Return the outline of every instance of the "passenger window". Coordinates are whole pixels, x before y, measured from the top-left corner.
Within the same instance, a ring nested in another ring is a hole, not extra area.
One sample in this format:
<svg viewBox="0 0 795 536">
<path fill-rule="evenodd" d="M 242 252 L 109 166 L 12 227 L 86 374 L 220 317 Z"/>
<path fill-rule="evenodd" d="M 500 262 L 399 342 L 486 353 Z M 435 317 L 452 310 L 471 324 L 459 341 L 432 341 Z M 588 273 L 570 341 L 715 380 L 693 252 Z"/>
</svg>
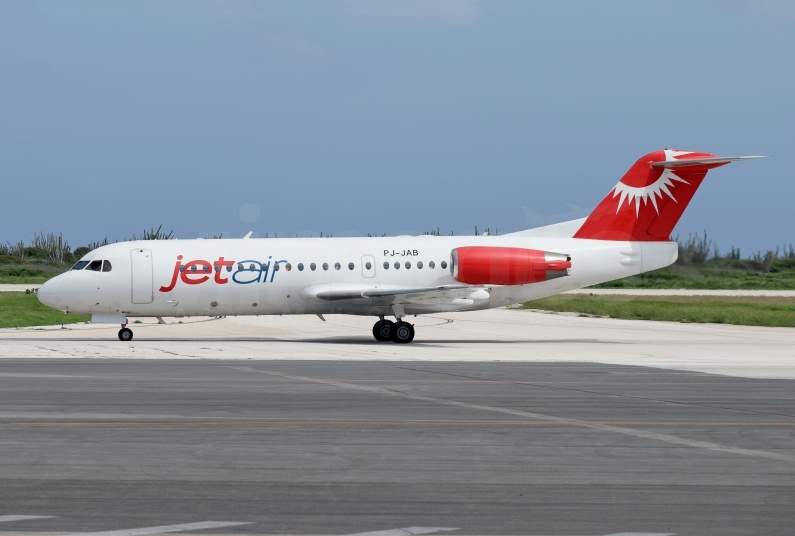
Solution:
<svg viewBox="0 0 795 536">
<path fill-rule="evenodd" d="M 316 265 L 315 263 L 311 263 L 310 265 L 310 269 L 313 271 L 317 270 L 316 269 Z"/>
<path fill-rule="evenodd" d="M 395 269 L 399 269 L 400 267 L 400 263 L 399 261 L 395 261 L 394 265 Z"/>
<path fill-rule="evenodd" d="M 325 271 L 327 271 L 329 267 L 328 263 L 323 263 L 323 265 L 322 266 Z"/>
<path fill-rule="evenodd" d="M 244 271 L 244 265 L 243 267 L 242 263 L 238 263 L 238 271 Z M 193 271 L 195 271 L 195 267 L 196 266 L 192 267 Z"/>
<path fill-rule="evenodd" d="M 87 268 L 85 269 L 89 270 L 96 271 L 101 271 L 102 261 L 100 260 L 94 260 L 96 261 L 91 261 Z"/>
<path fill-rule="evenodd" d="M 435 263 L 434 261 L 430 261 L 429 263 L 429 267 L 430 269 L 434 269 L 435 267 Z"/>
<path fill-rule="evenodd" d="M 389 269 L 390 265 L 389 266 L 389 262 L 384 262 L 383 265 L 384 269 Z"/>
<path fill-rule="evenodd" d="M 81 270 L 85 268 L 88 265 L 90 261 L 79 261 L 70 269 L 73 270 Z"/>
<path fill-rule="evenodd" d="M 105 260 L 103 264 L 102 272 L 109 272 L 112 270 L 112 266 L 110 262 L 111 261 Z"/>
<path fill-rule="evenodd" d="M 204 272 L 209 273 L 211 271 L 211 267 L 208 265 L 204 265 L 203 270 Z"/>
<path fill-rule="evenodd" d="M 406 261 L 405 266 L 406 269 L 410 269 L 411 267 L 411 263 L 408 261 Z"/>
<path fill-rule="evenodd" d="M 256 271 L 255 265 L 253 263 L 249 265 L 249 271 Z"/>
<path fill-rule="evenodd" d="M 185 270 L 185 266 L 183 265 L 181 265 L 179 269 L 180 272 L 184 272 Z"/>
<path fill-rule="evenodd" d="M 334 268 L 335 266 L 335 270 L 340 270 L 341 266 L 339 262 L 335 263 Z"/>
<path fill-rule="evenodd" d="M 291 271 L 292 266 L 290 265 L 292 264 L 289 263 L 285 264 L 285 267 L 286 271 Z"/>
<path fill-rule="evenodd" d="M 365 266 L 367 271 L 371 270 L 372 266 L 373 265 L 369 262 L 366 262 Z"/>
<path fill-rule="evenodd" d="M 447 268 L 447 264 L 446 261 L 442 261 L 440 265 L 442 269 L 446 269 Z"/>
<path fill-rule="evenodd" d="M 349 262 L 348 266 L 349 270 L 353 270 L 354 268 L 354 263 L 350 262 Z"/>
<path fill-rule="evenodd" d="M 226 268 L 227 271 L 230 272 L 231 272 L 233 268 L 232 265 L 227 265 Z"/>
<path fill-rule="evenodd" d="M 303 271 L 304 267 L 305 266 L 301 263 L 300 262 L 297 266 L 297 267 L 299 271 Z"/>
<path fill-rule="evenodd" d="M 423 264 L 422 261 L 418 261 L 417 263 L 417 267 L 418 269 L 422 269 L 423 268 Z"/>
<path fill-rule="evenodd" d="M 274 272 L 277 271 L 279 271 L 280 267 L 280 265 L 277 261 L 275 264 L 274 262 L 274 266 L 273 268 Z"/>
</svg>

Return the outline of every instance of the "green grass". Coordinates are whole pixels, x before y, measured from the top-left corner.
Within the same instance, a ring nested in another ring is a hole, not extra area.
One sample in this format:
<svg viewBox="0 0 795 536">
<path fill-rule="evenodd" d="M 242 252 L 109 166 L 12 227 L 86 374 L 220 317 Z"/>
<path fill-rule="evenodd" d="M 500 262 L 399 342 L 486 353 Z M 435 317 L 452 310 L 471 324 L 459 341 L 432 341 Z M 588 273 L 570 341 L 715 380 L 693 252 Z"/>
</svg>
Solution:
<svg viewBox="0 0 795 536">
<path fill-rule="evenodd" d="M 68 270 L 71 266 L 57 266 L 50 264 L 39 263 L 35 264 L 22 264 L 0 263 L 0 284 L 41 284 L 55 276 Z"/>
<path fill-rule="evenodd" d="M 39 302 L 35 293 L 27 294 L 23 292 L 0 292 L 0 328 L 9 328 L 33 326 L 56 325 L 63 323 L 70 323 L 85 322 L 91 319 L 88 315 L 67 314 L 45 306 Z"/>
<path fill-rule="evenodd" d="M 583 315 L 624 319 L 651 320 L 696 323 L 717 323 L 743 325 L 781 327 L 795 327 L 795 298 L 761 297 L 732 297 L 672 296 L 648 297 L 609 295 L 559 295 L 523 303 L 521 309 L 537 309 L 549 311 L 579 313 Z"/>
<path fill-rule="evenodd" d="M 743 289 L 790 290 L 795 289 L 795 259 L 788 258 L 774 260 L 770 272 L 765 272 L 761 262 L 750 260 L 711 259 L 701 264 L 683 265 L 676 264 L 666 268 L 594 286 L 593 288 L 609 288 L 613 289 L 630 288 L 665 289 Z"/>
</svg>

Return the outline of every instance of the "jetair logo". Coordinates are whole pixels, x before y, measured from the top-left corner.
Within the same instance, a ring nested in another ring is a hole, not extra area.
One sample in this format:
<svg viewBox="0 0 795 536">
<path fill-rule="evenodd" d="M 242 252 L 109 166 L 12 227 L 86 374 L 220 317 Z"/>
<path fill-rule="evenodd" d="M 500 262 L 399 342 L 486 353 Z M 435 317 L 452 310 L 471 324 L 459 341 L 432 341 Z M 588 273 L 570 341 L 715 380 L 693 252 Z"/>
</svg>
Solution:
<svg viewBox="0 0 795 536">
<path fill-rule="evenodd" d="M 222 256 L 212 263 L 206 260 L 198 259 L 182 263 L 183 255 L 178 255 L 169 285 L 160 287 L 158 291 L 166 293 L 172 291 L 180 280 L 187 285 L 197 285 L 205 283 L 212 279 L 215 284 L 223 285 L 229 283 L 230 279 L 237 284 L 267 283 L 274 281 L 276 272 L 280 270 L 280 264 L 286 264 L 286 270 L 290 272 L 290 266 L 287 260 L 272 261 L 272 255 L 266 263 L 255 260 L 234 261 L 226 259 Z M 270 281 L 267 280 L 270 272 Z"/>
</svg>

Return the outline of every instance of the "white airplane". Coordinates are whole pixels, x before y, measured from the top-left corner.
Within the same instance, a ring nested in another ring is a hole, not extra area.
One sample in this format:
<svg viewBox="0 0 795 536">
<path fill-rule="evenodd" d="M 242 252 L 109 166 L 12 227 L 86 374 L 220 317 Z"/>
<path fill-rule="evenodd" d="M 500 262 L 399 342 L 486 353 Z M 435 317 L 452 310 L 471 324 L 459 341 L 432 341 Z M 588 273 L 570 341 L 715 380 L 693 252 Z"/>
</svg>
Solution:
<svg viewBox="0 0 795 536">
<path fill-rule="evenodd" d="M 153 317 L 314 314 L 352 314 L 379 317 L 372 330 L 376 340 L 409 343 L 414 339 L 414 327 L 404 319 L 411 315 L 501 307 L 662 268 L 675 262 L 679 249 L 669 236 L 708 171 L 733 161 L 760 157 L 721 157 L 693 151 L 663 150 L 647 154 L 637 161 L 588 217 L 501 236 L 409 236 L 354 238 L 309 238 L 133 241 L 111 244 L 89 252 L 69 271 L 46 282 L 37 292 L 40 302 L 67 313 L 91 314 L 91 323 L 120 324 L 119 339 L 129 342 L 133 337 L 126 316 Z"/>
</svg>

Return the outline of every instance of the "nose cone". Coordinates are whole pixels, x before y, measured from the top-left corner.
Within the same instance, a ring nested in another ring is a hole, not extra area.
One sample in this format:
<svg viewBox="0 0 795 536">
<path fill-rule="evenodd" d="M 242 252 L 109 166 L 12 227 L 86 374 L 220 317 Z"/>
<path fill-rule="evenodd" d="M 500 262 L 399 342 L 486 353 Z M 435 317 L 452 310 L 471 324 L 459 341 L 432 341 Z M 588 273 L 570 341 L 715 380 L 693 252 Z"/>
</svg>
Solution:
<svg viewBox="0 0 795 536">
<path fill-rule="evenodd" d="M 54 308 L 59 308 L 58 305 L 60 302 L 60 296 L 59 292 L 62 285 L 58 280 L 60 276 L 56 276 L 56 277 L 44 283 L 39 289 L 37 293 L 38 300 L 45 305 Z"/>
</svg>

